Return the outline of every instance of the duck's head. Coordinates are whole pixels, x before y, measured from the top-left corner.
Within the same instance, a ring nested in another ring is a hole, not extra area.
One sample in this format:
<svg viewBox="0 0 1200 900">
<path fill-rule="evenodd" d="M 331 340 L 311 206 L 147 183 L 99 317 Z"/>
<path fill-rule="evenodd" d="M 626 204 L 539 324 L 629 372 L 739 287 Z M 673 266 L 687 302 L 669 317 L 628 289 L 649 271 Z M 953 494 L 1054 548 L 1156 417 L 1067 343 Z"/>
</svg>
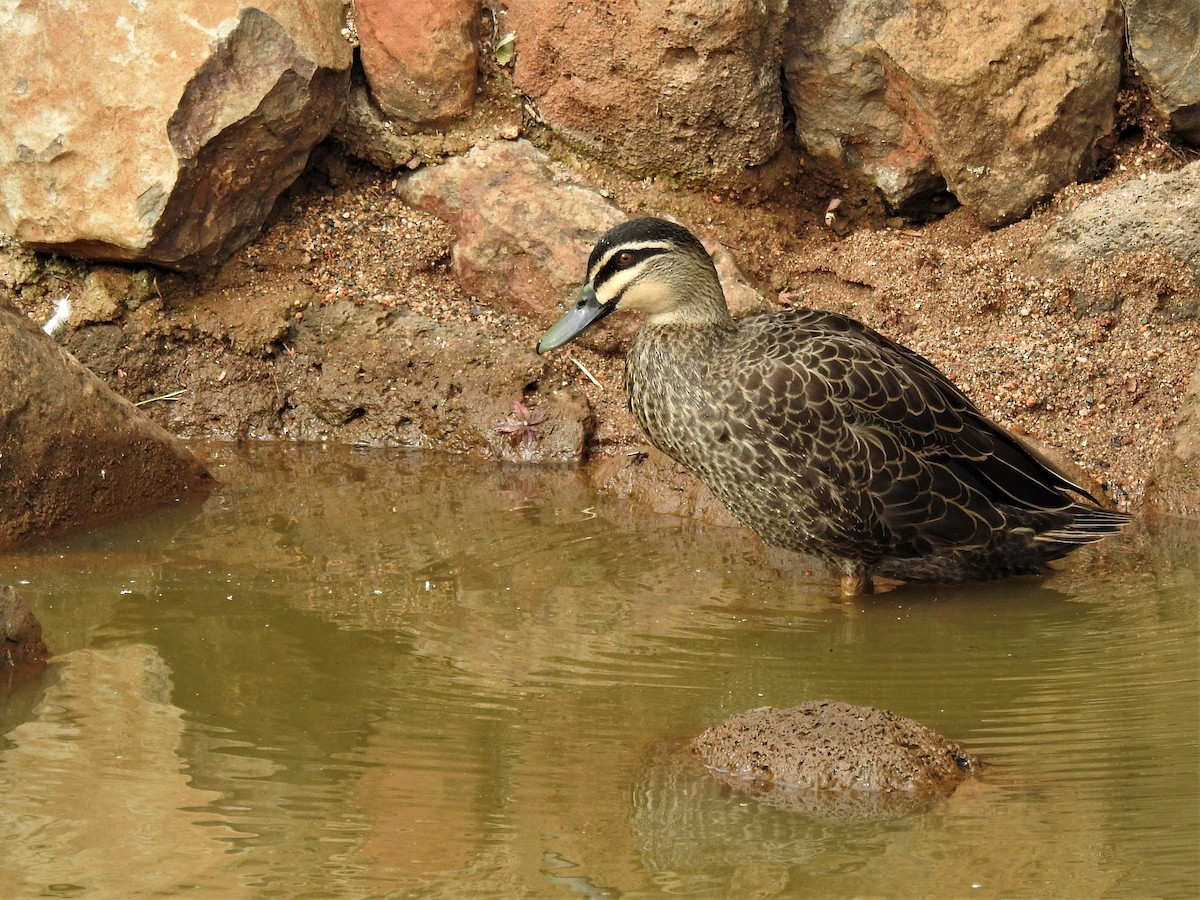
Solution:
<svg viewBox="0 0 1200 900">
<path fill-rule="evenodd" d="M 589 258 L 586 283 L 579 288 L 569 310 L 538 340 L 537 351 L 542 353 L 569 343 L 598 321 L 615 310 L 643 312 L 654 325 L 675 322 L 701 325 L 729 320 L 729 314 L 712 259 L 698 239 L 683 226 L 658 218 L 638 218 L 623 223 L 611 229 L 599 239 Z"/>
</svg>

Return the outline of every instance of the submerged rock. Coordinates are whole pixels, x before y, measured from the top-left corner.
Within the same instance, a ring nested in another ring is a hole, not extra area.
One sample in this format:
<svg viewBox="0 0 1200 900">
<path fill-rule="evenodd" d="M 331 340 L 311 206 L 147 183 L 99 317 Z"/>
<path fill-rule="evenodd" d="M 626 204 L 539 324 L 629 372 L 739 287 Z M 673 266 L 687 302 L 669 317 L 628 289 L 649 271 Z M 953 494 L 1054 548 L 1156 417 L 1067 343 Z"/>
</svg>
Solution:
<svg viewBox="0 0 1200 900">
<path fill-rule="evenodd" d="M 38 673 L 43 669 L 50 654 L 43 639 L 41 625 L 28 605 L 12 586 L 0 587 L 0 679 L 11 673 L 21 676 Z"/>
<path fill-rule="evenodd" d="M 982 763 L 948 738 L 916 722 L 884 710 L 832 701 L 810 701 L 790 709 L 763 707 L 736 714 L 723 723 L 706 730 L 692 742 L 691 750 L 718 779 L 776 807 L 839 819 L 890 818 L 918 810 L 937 799 L 951 795 L 962 781 L 978 772 Z"/>
</svg>

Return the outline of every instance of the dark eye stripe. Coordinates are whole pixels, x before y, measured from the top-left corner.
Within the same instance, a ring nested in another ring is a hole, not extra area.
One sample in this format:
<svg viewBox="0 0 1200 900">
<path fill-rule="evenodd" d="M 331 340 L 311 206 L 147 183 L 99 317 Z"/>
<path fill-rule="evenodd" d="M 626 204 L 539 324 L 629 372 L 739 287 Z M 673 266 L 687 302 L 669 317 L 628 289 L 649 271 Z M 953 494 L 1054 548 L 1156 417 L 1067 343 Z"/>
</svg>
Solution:
<svg viewBox="0 0 1200 900">
<path fill-rule="evenodd" d="M 614 253 L 607 259 L 594 278 L 594 284 L 599 285 L 603 283 L 617 272 L 634 268 L 648 258 L 667 252 L 665 247 L 643 247 L 641 248 L 624 248 Z M 627 264 L 623 265 L 618 262 L 619 258 L 627 254 L 632 257 L 632 261 Z"/>
</svg>

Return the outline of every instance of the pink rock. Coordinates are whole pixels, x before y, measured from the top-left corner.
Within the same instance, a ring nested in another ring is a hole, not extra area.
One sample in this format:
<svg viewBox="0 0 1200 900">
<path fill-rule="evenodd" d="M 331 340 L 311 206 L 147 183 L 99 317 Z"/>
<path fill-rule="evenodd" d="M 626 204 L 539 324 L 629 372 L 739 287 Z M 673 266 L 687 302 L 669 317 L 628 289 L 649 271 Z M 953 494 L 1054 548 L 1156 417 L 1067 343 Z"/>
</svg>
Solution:
<svg viewBox="0 0 1200 900">
<path fill-rule="evenodd" d="M 480 9 L 477 0 L 406 0 L 402 4 L 389 0 L 357 0 L 355 6 L 361 58 L 373 96 L 389 115 L 413 124 L 436 125 L 467 115 L 472 110 L 477 78 L 477 31 Z"/>
<path fill-rule="evenodd" d="M 403 200 L 453 223 L 459 235 L 452 250 L 455 275 L 468 291 L 493 299 L 500 304 L 547 323 L 555 316 L 568 291 L 579 284 L 592 244 L 605 231 L 627 216 L 595 193 L 574 182 L 543 153 L 525 141 L 490 143 L 436 167 L 423 168 L 404 179 L 399 190 Z"/>
<path fill-rule="evenodd" d="M 561 313 L 563 304 L 585 276 L 585 266 L 595 242 L 605 231 L 629 217 L 598 193 L 579 183 L 568 171 L 526 141 L 490 143 L 443 164 L 422 169 L 402 180 L 399 191 L 404 201 L 453 223 L 458 235 L 451 253 L 455 276 L 467 291 L 489 298 L 499 306 L 519 312 L 547 325 Z M 738 315 L 766 308 L 764 299 L 746 280 L 729 250 L 717 243 L 709 244 L 731 308 Z M 627 338 L 637 327 L 636 317 L 611 317 L 607 328 L 597 330 L 586 339 L 593 346 L 608 347 L 614 339 Z"/>
</svg>

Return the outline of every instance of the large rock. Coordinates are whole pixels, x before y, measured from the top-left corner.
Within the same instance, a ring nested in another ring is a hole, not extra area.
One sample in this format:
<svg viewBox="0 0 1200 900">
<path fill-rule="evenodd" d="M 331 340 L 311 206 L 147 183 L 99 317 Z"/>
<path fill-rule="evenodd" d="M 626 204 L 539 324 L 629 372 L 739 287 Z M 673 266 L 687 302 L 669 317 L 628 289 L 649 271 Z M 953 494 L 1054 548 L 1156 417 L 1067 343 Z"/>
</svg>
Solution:
<svg viewBox="0 0 1200 900">
<path fill-rule="evenodd" d="M 893 209 L 918 217 L 941 209 L 946 190 L 992 226 L 1023 216 L 1034 203 L 1076 179 L 1088 168 L 1096 142 L 1110 131 L 1121 66 L 1123 27 L 1117 0 L 1030 0 L 1015 4 L 992 0 L 947 5 L 938 0 L 852 0 L 832 6 L 817 0 L 797 0 L 784 50 L 784 69 L 798 137 L 815 157 L 864 174 Z"/>
<path fill-rule="evenodd" d="M 620 0 L 603 3 L 564 3 L 559 0 L 509 0 L 506 27 L 516 32 L 515 80 L 550 128 L 628 169 L 643 173 L 668 173 L 700 179 L 734 173 L 769 160 L 781 143 L 782 107 L 779 82 L 780 39 L 785 18 L 786 0 L 734 0 L 725 4 L 704 0 L 675 0 L 659 4 Z"/>
<path fill-rule="evenodd" d="M 340 33 L 344 13 L 340 0 L 270 0 L 252 5 L 238 0 L 180 0 L 170 3 L 131 4 L 125 0 L 65 0 L 51 4 L 20 4 L 0 19 L 0 43 L 4 46 L 6 90 L 0 91 L 0 229 L 35 248 L 86 258 L 146 262 L 184 270 L 202 270 L 228 255 L 256 234 L 278 196 L 301 173 L 312 147 L 329 132 L 345 101 L 352 50 Z M 47 51 L 69 35 L 70 52 Z"/>
<path fill-rule="evenodd" d="M 355 0 L 355 14 L 362 64 L 374 98 L 388 115 L 416 125 L 437 125 L 471 113 L 477 80 L 477 31 L 480 9 L 478 0 L 407 0 L 399 4 L 391 0 Z"/>
<path fill-rule="evenodd" d="M 185 495 L 211 486 L 211 478 L 201 464 L 172 436 L 145 418 L 129 403 L 113 393 L 99 379 L 39 331 L 5 301 L 0 301 L 0 547 L 10 546 L 30 537 L 86 522 L 174 501 Z"/>
<path fill-rule="evenodd" d="M 1155 100 L 1169 116 L 1174 131 L 1193 144 L 1200 144 L 1200 2 L 1196 0 L 1125 0 L 1129 47 L 1138 70 L 1149 87 Z"/>
</svg>

